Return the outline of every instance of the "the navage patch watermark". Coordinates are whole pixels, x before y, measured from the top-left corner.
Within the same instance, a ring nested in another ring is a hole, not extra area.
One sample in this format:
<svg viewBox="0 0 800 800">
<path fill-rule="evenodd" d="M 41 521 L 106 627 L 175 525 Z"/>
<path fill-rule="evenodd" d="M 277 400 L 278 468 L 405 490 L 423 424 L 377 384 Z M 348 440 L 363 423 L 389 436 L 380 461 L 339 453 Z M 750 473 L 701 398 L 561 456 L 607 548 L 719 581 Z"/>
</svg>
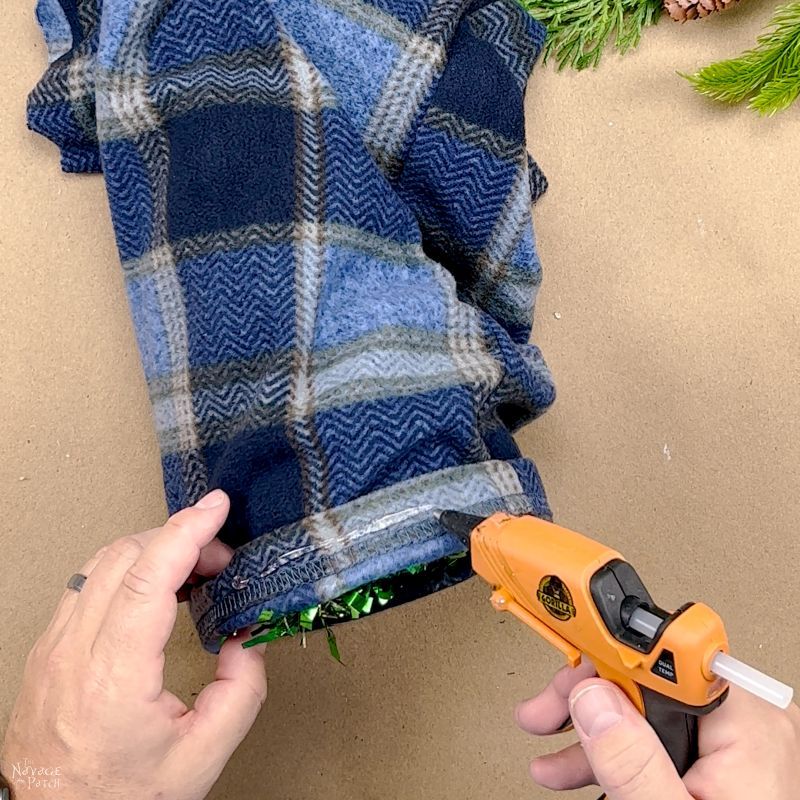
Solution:
<svg viewBox="0 0 800 800">
<path fill-rule="evenodd" d="M 34 763 L 31 759 L 26 758 L 19 762 L 12 764 L 12 774 L 8 777 L 15 790 L 33 789 L 44 790 L 57 790 L 61 788 L 61 766 L 42 766 Z"/>
</svg>

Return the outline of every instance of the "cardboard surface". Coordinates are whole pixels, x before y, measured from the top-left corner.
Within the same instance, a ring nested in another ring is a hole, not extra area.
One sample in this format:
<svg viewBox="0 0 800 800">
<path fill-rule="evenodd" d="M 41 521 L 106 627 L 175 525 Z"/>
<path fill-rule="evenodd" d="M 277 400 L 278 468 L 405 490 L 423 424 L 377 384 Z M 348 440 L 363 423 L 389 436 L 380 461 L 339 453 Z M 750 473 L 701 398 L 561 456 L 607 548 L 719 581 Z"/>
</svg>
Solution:
<svg viewBox="0 0 800 800">
<path fill-rule="evenodd" d="M 640 50 L 622 59 L 610 55 L 596 73 L 559 73 L 539 67 L 528 92 L 529 146 L 552 182 L 535 215 L 545 274 L 535 333 L 556 375 L 560 396 L 555 408 L 520 435 L 524 451 L 537 460 L 559 522 L 600 536 L 626 554 L 665 607 L 703 598 L 724 615 L 737 655 L 800 687 L 798 559 L 800 396 L 797 164 L 800 158 L 796 108 L 772 120 L 706 103 L 675 74 L 749 47 L 772 9 L 750 0 L 702 24 L 661 24 L 647 33 Z M 45 54 L 29 2 L 15 0 L 5 12 L 0 84 L 4 101 L 0 130 L 0 342 L 1 483 L 5 506 L 1 516 L 0 725 L 5 725 L 27 651 L 51 614 L 65 581 L 102 543 L 158 523 L 165 515 L 156 446 L 101 178 L 62 176 L 54 147 L 24 128 L 24 97 L 44 68 Z M 271 694 L 263 714 L 212 794 L 216 800 L 252 797 L 310 800 L 437 798 L 546 798 L 527 781 L 526 760 L 556 743 L 533 742 L 514 728 L 513 704 L 542 687 L 560 660 L 528 631 L 490 611 L 485 588 L 475 581 L 418 603 L 346 626 L 337 634 L 347 668 L 329 659 L 323 636 L 311 636 L 305 652 L 296 641 L 277 642 L 267 652 Z M 212 675 L 213 659 L 201 653 L 184 612 L 169 651 L 168 685 L 188 701 Z M 594 800 L 596 789 L 573 795 Z"/>
</svg>

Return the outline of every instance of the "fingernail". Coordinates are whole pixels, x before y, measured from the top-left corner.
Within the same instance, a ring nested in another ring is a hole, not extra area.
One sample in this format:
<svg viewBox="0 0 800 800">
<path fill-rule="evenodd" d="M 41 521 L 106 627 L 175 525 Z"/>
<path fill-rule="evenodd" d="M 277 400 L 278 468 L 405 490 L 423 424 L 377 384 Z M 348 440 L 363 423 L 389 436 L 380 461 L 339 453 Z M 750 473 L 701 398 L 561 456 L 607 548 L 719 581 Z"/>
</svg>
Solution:
<svg viewBox="0 0 800 800">
<path fill-rule="evenodd" d="M 220 506 L 225 501 L 226 495 L 221 489 L 215 489 L 200 499 L 195 505 L 196 508 L 205 509 L 211 509 Z"/>
<path fill-rule="evenodd" d="M 573 698 L 570 705 L 572 718 L 575 725 L 586 738 L 597 738 L 622 720 L 622 708 L 616 693 L 611 689 L 600 684 L 592 684 L 581 691 Z"/>
</svg>

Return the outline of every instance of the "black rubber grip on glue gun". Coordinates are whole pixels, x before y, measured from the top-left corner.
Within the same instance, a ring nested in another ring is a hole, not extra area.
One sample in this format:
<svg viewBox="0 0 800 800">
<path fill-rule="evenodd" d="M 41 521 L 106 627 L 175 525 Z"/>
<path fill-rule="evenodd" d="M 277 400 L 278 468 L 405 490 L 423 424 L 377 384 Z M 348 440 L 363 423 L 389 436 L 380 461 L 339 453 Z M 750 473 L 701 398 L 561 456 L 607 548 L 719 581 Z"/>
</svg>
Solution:
<svg viewBox="0 0 800 800">
<path fill-rule="evenodd" d="M 689 711 L 685 706 L 665 696 L 641 686 L 646 720 L 655 731 L 674 764 L 679 775 L 683 776 L 698 759 L 698 715 Z"/>
<path fill-rule="evenodd" d="M 646 720 L 654 730 L 670 757 L 679 775 L 683 777 L 699 757 L 698 747 L 699 717 L 708 714 L 719 706 L 727 697 L 728 691 L 724 692 L 718 699 L 706 706 L 699 708 L 685 705 L 644 687 L 640 687 L 644 704 Z M 598 800 L 603 800 L 607 796 L 603 795 Z"/>
<path fill-rule="evenodd" d="M 689 706 L 644 687 L 640 687 L 645 709 L 645 717 L 658 736 L 673 762 L 681 778 L 698 759 L 698 739 L 699 719 L 719 707 L 728 698 L 728 689 L 714 701 L 702 707 Z"/>
</svg>

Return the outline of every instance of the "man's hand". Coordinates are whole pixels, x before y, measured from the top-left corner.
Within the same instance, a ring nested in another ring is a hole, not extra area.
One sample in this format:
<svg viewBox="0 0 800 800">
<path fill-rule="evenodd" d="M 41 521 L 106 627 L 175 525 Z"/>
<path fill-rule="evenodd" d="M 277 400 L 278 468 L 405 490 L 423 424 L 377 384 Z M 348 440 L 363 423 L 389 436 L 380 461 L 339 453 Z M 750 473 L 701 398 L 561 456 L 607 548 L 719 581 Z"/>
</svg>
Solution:
<svg viewBox="0 0 800 800">
<path fill-rule="evenodd" d="M 572 789 L 598 783 L 612 800 L 751 800 L 762 797 L 771 800 L 794 800 L 800 790 L 800 710 L 794 705 L 784 712 L 734 687 L 723 706 L 700 720 L 699 759 L 682 781 L 655 733 L 621 691 L 611 683 L 594 678 L 590 663 L 577 669 L 563 668 L 541 694 L 517 707 L 517 721 L 527 732 L 543 735 L 555 732 L 570 714 L 580 741 L 562 751 L 533 760 L 530 771 L 536 783 L 554 790 Z"/>
<path fill-rule="evenodd" d="M 232 552 L 215 537 L 227 515 L 230 503 L 222 491 L 213 491 L 194 506 L 172 516 L 162 528 L 118 540 L 102 550 L 81 569 L 87 580 L 82 592 L 66 591 L 48 628 L 36 644 L 27 661 L 22 686 L 0 755 L 0 770 L 12 782 L 13 764 L 28 762 L 36 766 L 59 768 L 60 800 L 161 797 L 165 800 L 198 800 L 205 797 L 233 752 L 249 730 L 267 694 L 262 648 L 243 649 L 238 640 L 228 640 L 220 652 L 215 680 L 198 695 L 192 710 L 163 688 L 164 649 L 173 629 L 177 611 L 176 592 L 191 575 L 215 575 L 229 562 Z M 23 800 L 35 800 L 49 793 L 16 785 L 16 795 Z"/>
</svg>

